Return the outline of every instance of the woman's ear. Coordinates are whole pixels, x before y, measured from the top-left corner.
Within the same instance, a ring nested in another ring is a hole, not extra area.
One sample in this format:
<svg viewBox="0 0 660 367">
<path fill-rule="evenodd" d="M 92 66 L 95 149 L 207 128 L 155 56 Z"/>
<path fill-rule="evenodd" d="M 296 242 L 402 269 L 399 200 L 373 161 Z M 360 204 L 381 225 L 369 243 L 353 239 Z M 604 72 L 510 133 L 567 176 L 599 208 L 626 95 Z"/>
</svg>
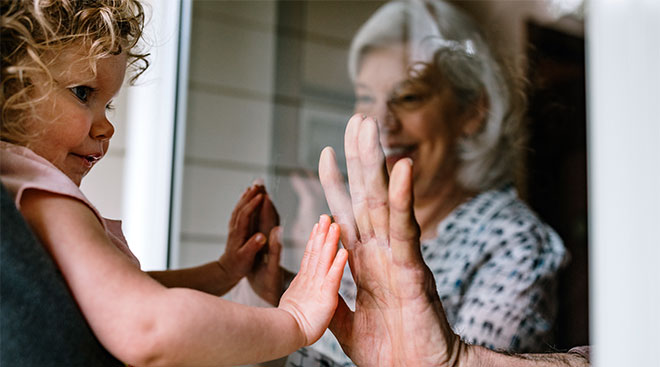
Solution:
<svg viewBox="0 0 660 367">
<path fill-rule="evenodd" d="M 465 117 L 462 129 L 462 135 L 465 137 L 471 137 L 478 133 L 484 127 L 489 110 L 489 102 L 486 95 L 483 91 L 473 105 L 469 107 L 464 111 Z"/>
</svg>

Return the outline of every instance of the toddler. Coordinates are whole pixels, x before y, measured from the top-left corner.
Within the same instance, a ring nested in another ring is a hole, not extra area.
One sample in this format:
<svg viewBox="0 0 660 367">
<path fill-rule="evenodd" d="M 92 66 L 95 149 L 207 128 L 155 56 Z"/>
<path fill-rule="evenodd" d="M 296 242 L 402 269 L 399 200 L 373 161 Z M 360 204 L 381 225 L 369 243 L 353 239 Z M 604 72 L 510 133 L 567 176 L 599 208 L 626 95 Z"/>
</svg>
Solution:
<svg viewBox="0 0 660 367">
<path fill-rule="evenodd" d="M 227 249 L 219 260 L 192 269 L 144 273 L 128 247 L 117 222 L 104 219 L 79 189 L 81 180 L 105 154 L 114 129 L 105 115 L 122 84 L 128 67 L 135 78 L 147 68 L 146 56 L 135 47 L 142 34 L 144 16 L 142 5 L 136 0 L 16 0 L 1 2 L 2 101 L 0 178 L 14 197 L 16 205 L 37 236 L 52 255 L 89 325 L 104 347 L 119 359 L 131 365 L 194 365 L 243 364 L 279 358 L 317 340 L 327 327 L 337 305 L 339 283 L 347 257 L 346 250 L 337 250 L 339 227 L 324 214 L 312 230 L 298 274 L 276 308 L 252 308 L 218 298 L 252 269 L 254 256 L 266 242 L 264 233 L 251 234 L 251 222 L 261 207 L 271 205 L 262 186 L 252 186 L 241 196 L 231 218 Z M 278 253 L 276 228 L 270 234 L 269 254 Z"/>
</svg>

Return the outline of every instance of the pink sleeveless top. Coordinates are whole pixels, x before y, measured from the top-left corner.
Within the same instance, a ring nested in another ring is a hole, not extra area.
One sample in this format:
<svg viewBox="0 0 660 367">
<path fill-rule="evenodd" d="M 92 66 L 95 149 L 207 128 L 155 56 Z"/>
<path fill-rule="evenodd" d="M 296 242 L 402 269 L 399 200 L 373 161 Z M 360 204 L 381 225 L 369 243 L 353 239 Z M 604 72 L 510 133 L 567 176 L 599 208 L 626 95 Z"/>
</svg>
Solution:
<svg viewBox="0 0 660 367">
<path fill-rule="evenodd" d="M 107 219 L 101 216 L 98 211 L 84 195 L 76 184 L 51 163 L 28 148 L 6 142 L 0 140 L 0 178 L 2 183 L 13 196 L 15 204 L 20 211 L 22 194 L 27 189 L 36 189 L 70 197 L 79 200 L 87 205 L 100 221 L 112 243 L 123 253 L 139 268 L 140 262 L 129 249 L 121 228 L 121 221 Z"/>
</svg>

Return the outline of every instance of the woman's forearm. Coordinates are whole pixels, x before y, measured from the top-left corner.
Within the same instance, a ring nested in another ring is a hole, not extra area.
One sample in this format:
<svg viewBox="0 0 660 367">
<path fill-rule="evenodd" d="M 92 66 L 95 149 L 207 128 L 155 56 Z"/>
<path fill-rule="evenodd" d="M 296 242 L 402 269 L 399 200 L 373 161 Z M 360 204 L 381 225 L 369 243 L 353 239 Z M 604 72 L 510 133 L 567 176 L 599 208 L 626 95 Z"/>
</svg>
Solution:
<svg viewBox="0 0 660 367">
<path fill-rule="evenodd" d="M 496 352 L 483 347 L 471 345 L 467 347 L 467 352 L 462 356 L 464 357 L 459 364 L 459 367 L 588 367 L 589 363 L 585 358 L 580 355 L 571 353 L 533 354 L 522 354 L 512 355 Z"/>
</svg>

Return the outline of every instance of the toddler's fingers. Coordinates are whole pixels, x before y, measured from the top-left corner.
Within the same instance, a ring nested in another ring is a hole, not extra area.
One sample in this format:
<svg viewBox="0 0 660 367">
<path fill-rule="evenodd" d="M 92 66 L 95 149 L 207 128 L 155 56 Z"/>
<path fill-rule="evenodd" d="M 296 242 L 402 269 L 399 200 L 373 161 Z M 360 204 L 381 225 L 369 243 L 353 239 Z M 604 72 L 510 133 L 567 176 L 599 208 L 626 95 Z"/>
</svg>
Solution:
<svg viewBox="0 0 660 367">
<path fill-rule="evenodd" d="M 326 276 L 322 286 L 323 291 L 332 294 L 338 294 L 340 286 L 344 268 L 348 258 L 348 252 L 343 248 L 338 251 L 336 256 Z"/>
<path fill-rule="evenodd" d="M 261 229 L 270 229 L 280 224 L 280 218 L 278 213 L 269 195 L 265 192 L 263 204 L 260 209 L 259 216 L 259 224 Z"/>
<path fill-rule="evenodd" d="M 258 251 L 266 244 L 266 237 L 261 233 L 256 233 L 249 239 L 245 243 L 238 251 L 239 256 L 242 258 L 246 258 L 253 259 Z"/>
<path fill-rule="evenodd" d="M 317 277 L 319 274 L 324 278 L 328 272 L 329 269 L 336 255 L 337 251 L 337 247 L 340 235 L 340 226 L 336 223 L 332 223 L 330 227 L 321 251 L 318 267 L 317 265 L 316 269 L 316 273 Z"/>
<path fill-rule="evenodd" d="M 243 206 L 253 198 L 258 192 L 257 188 L 253 185 L 245 190 L 241 195 L 237 203 L 232 211 L 230 222 L 230 226 L 234 226 L 236 222 L 239 213 L 243 208 Z"/>
<path fill-rule="evenodd" d="M 318 263 L 318 258 L 321 254 L 322 249 L 330 228 L 332 221 L 328 215 L 324 214 L 320 216 L 319 222 L 319 226 L 314 240 L 313 241 L 313 253 L 316 257 L 314 264 Z"/>
<path fill-rule="evenodd" d="M 239 238 L 244 239 L 249 235 L 250 235 L 249 231 L 252 219 L 252 214 L 254 211 L 260 204 L 263 199 L 263 194 L 258 194 L 248 202 L 239 212 L 235 223 L 234 230 L 236 230 Z"/>
<path fill-rule="evenodd" d="M 319 224 L 315 223 L 309 237 L 301 262 L 300 270 L 299 273 L 303 273 L 306 272 L 308 267 L 310 254 L 312 246 L 313 241 L 316 236 L 316 234 Z"/>
<path fill-rule="evenodd" d="M 319 259 L 321 255 L 322 247 L 328 233 L 329 228 L 331 222 L 329 216 L 325 215 L 321 215 L 319 221 L 316 233 L 314 237 L 311 242 L 311 246 L 309 251 L 308 262 L 308 269 L 311 273 L 309 274 L 314 275 L 318 266 Z"/>
<path fill-rule="evenodd" d="M 280 239 L 281 233 L 281 227 L 277 226 L 272 229 L 270 233 L 268 245 L 268 254 L 266 258 L 267 266 L 272 275 L 279 267 L 280 257 L 282 247 Z"/>
</svg>

